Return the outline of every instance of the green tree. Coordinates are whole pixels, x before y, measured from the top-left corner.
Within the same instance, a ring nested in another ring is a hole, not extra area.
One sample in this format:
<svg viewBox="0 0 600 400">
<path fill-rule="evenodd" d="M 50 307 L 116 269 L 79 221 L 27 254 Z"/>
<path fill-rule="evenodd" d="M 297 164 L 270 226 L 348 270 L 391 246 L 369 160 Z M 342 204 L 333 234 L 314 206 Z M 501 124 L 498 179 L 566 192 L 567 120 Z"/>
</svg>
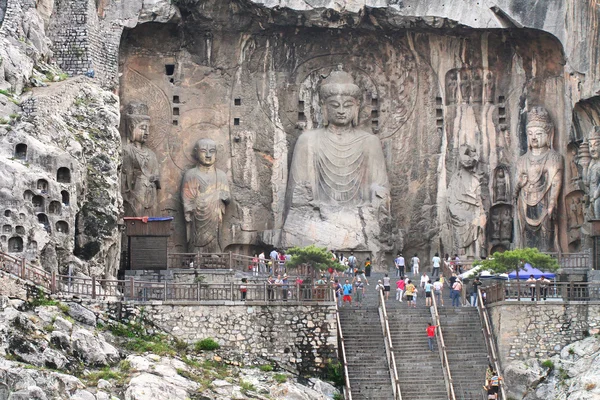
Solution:
<svg viewBox="0 0 600 400">
<path fill-rule="evenodd" d="M 292 255 L 291 260 L 286 263 L 286 265 L 292 267 L 304 264 L 309 265 L 320 270 L 325 270 L 331 267 L 340 271 L 344 271 L 345 267 L 332 258 L 332 254 L 323 247 L 318 247 L 314 245 L 310 245 L 305 247 L 296 247 L 286 250 L 286 253 Z"/>
<path fill-rule="evenodd" d="M 500 253 L 496 252 L 489 259 L 478 261 L 475 265 L 481 265 L 483 270 L 489 270 L 498 273 L 510 273 L 516 270 L 517 276 L 519 280 L 519 272 L 522 271 L 526 263 L 530 264 L 534 267 L 545 272 L 556 272 L 560 267 L 556 259 L 544 253 L 539 252 L 538 248 L 521 248 Z"/>
</svg>

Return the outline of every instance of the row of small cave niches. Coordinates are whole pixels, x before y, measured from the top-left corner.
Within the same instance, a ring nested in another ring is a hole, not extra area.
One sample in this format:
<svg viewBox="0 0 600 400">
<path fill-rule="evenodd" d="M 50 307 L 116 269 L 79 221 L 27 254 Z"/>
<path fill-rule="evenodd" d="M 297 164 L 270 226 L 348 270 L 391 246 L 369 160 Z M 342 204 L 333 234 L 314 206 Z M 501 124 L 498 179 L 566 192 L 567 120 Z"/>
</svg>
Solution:
<svg viewBox="0 0 600 400">
<path fill-rule="evenodd" d="M 61 167 L 57 169 L 56 178 L 57 182 L 62 183 L 71 183 L 71 172 L 69 168 L 65 167 Z M 25 143 L 20 143 L 15 146 L 14 158 L 17 160 L 24 161 L 28 160 L 27 159 L 27 153 L 28 147 Z M 48 185 L 47 180 L 45 186 L 47 191 Z"/>
<path fill-rule="evenodd" d="M 7 251 L 10 253 L 22 253 L 24 250 L 24 242 L 22 237 L 18 236 L 8 237 L 5 235 L 0 235 L 0 241 L 4 242 L 8 242 L 6 245 Z M 38 249 L 37 248 L 37 241 L 29 241 L 27 245 L 27 251 L 30 252 L 36 253 Z"/>
</svg>

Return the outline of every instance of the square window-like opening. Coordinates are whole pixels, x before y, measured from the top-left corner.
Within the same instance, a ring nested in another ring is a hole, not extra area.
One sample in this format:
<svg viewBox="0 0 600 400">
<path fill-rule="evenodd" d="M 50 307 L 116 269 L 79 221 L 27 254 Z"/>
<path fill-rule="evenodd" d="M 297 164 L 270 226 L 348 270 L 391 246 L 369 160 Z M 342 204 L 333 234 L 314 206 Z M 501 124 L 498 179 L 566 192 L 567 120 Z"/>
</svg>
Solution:
<svg viewBox="0 0 600 400">
<path fill-rule="evenodd" d="M 173 103 L 178 104 L 180 103 L 180 97 L 178 95 L 174 95 L 173 98 Z"/>
<path fill-rule="evenodd" d="M 234 118 L 234 124 L 235 126 L 239 126 L 240 124 L 240 118 Z"/>
<path fill-rule="evenodd" d="M 298 121 L 304 122 L 305 120 L 306 122 L 306 117 L 304 112 L 298 112 Z"/>
<path fill-rule="evenodd" d="M 177 120 L 173 120 L 172 123 L 173 126 L 178 126 L 178 121 Z"/>
<path fill-rule="evenodd" d="M 175 65 L 173 64 L 166 64 L 165 67 L 165 72 L 167 76 L 171 76 L 174 75 Z"/>
<path fill-rule="evenodd" d="M 241 98 L 235 98 L 234 101 L 234 105 L 237 106 L 241 106 Z"/>
<path fill-rule="evenodd" d="M 178 116 L 180 115 L 180 112 L 179 107 L 174 107 L 173 110 L 173 115 Z"/>
</svg>

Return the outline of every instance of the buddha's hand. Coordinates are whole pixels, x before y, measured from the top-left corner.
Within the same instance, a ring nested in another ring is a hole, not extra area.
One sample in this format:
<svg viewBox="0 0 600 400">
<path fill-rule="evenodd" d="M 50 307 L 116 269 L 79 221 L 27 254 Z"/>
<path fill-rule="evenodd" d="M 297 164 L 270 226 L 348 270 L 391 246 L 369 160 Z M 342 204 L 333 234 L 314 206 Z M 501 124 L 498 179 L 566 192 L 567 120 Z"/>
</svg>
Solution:
<svg viewBox="0 0 600 400">
<path fill-rule="evenodd" d="M 186 212 L 185 215 L 185 221 L 187 222 L 191 222 L 192 220 L 192 214 L 190 212 Z"/>
</svg>

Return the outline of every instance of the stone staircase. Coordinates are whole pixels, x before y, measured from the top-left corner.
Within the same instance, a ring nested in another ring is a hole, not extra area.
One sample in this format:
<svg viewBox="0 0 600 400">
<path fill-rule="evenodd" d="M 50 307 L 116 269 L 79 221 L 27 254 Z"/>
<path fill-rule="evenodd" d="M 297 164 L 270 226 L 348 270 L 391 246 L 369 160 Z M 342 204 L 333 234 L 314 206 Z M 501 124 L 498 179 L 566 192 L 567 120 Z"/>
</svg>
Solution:
<svg viewBox="0 0 600 400">
<path fill-rule="evenodd" d="M 389 367 L 387 361 L 383 335 L 378 310 L 375 306 L 367 306 L 362 308 L 344 307 L 340 309 L 340 320 L 345 342 L 345 348 L 348 365 L 348 371 L 353 400 L 365 399 L 372 400 L 394 399 Z M 374 291 L 373 285 L 369 288 Z"/>
<path fill-rule="evenodd" d="M 418 298 L 417 308 L 408 308 L 406 304 L 390 300 L 388 304 L 388 315 L 398 373 L 400 382 L 400 386 L 403 399 L 418 400 L 448 400 L 441 360 L 436 344 L 435 352 L 429 352 L 426 331 L 427 323 L 432 321 L 430 310 L 424 304 L 424 300 Z"/>
<path fill-rule="evenodd" d="M 485 374 L 488 364 L 488 356 L 478 312 L 475 307 L 461 307 L 457 308 L 445 307 L 439 307 L 440 319 L 446 344 L 447 352 L 457 400 L 479 400 L 483 398 L 483 386 L 485 382 Z"/>
</svg>

